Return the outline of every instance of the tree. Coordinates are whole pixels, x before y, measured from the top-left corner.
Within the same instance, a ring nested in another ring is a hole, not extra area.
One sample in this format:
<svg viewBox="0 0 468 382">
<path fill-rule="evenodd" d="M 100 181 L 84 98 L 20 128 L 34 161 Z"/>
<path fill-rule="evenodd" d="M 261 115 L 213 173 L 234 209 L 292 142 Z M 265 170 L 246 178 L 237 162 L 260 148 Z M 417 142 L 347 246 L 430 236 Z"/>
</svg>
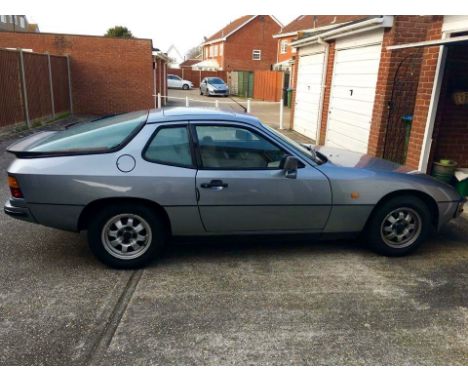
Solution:
<svg viewBox="0 0 468 382">
<path fill-rule="evenodd" d="M 108 29 L 105 35 L 107 37 L 127 38 L 132 38 L 134 37 L 130 30 L 126 27 L 122 26 L 115 26 L 113 27 Z"/>
<path fill-rule="evenodd" d="M 186 59 L 193 59 L 197 57 L 201 54 L 201 46 L 195 46 L 188 50 L 186 54 Z"/>
</svg>

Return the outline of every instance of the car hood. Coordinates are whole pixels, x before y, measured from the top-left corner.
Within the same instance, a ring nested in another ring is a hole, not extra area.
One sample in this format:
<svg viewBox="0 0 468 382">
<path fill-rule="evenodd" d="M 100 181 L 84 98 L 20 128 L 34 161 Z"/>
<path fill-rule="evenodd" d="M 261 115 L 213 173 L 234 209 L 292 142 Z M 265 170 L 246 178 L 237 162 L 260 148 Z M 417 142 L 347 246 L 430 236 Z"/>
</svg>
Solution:
<svg viewBox="0 0 468 382">
<path fill-rule="evenodd" d="M 227 89 L 227 85 L 225 84 L 213 84 L 209 83 L 208 86 L 216 90 L 223 90 Z"/>
<path fill-rule="evenodd" d="M 421 172 L 412 169 L 406 166 L 383 159 L 377 158 L 370 155 L 326 146 L 315 146 L 315 149 L 326 157 L 330 163 L 340 167 L 357 168 L 367 169 L 375 171 L 407 173 L 417 174 Z"/>
</svg>

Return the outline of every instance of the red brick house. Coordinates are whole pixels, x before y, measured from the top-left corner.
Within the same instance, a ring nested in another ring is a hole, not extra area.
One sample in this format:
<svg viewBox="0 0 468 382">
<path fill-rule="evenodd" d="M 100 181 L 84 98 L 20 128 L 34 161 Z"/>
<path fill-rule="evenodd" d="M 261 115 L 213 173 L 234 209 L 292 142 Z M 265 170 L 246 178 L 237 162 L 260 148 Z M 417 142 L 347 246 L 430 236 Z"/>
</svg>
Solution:
<svg viewBox="0 0 468 382">
<path fill-rule="evenodd" d="M 237 71 L 269 70 L 276 61 L 276 42 L 273 37 L 280 29 L 282 25 L 277 19 L 269 15 L 248 15 L 238 18 L 227 25 L 207 39 L 202 45 L 202 57 L 203 61 L 197 64 L 195 68 L 216 70 Z"/>
<path fill-rule="evenodd" d="M 291 115 L 291 123 L 294 129 L 314 139 L 319 143 L 371 154 L 403 163 L 413 168 L 430 172 L 433 161 L 443 158 L 454 159 L 460 167 L 468 167 L 468 107 L 464 103 L 468 103 L 468 75 L 466 63 L 468 59 L 468 16 L 377 16 L 362 18 L 321 30 L 317 28 L 298 36 L 291 46 L 298 50 L 293 54 L 293 105 Z"/>
<path fill-rule="evenodd" d="M 365 16 L 349 16 L 345 15 L 333 16 L 321 15 L 317 16 L 311 15 L 301 15 L 285 26 L 276 34 L 272 36 L 277 42 L 277 54 L 275 67 L 278 69 L 290 67 L 288 63 L 297 49 L 290 45 L 292 41 L 297 39 L 299 34 L 315 31 L 327 29 L 344 23 L 364 17 Z"/>
</svg>

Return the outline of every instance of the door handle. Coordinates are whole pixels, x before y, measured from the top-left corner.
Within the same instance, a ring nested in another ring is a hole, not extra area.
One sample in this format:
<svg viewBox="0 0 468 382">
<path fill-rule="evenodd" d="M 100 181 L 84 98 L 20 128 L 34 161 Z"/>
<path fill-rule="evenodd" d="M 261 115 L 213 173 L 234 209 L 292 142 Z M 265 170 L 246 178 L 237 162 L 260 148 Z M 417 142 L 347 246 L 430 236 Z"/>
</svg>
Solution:
<svg viewBox="0 0 468 382">
<path fill-rule="evenodd" d="M 221 190 L 228 187 L 228 184 L 225 183 L 221 180 L 212 180 L 208 183 L 202 183 L 201 186 L 202 188 L 206 189 Z"/>
</svg>

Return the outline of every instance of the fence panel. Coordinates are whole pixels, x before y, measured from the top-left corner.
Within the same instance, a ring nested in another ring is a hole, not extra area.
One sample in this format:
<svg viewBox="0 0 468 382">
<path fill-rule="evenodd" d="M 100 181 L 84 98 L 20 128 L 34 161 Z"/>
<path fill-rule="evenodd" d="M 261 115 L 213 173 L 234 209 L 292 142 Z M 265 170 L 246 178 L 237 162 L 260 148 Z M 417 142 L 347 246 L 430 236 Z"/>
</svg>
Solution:
<svg viewBox="0 0 468 382">
<path fill-rule="evenodd" d="M 282 98 L 283 78 L 283 73 L 276 71 L 255 71 L 255 79 L 254 83 L 253 98 L 261 100 L 278 102 Z"/>
<path fill-rule="evenodd" d="M 21 123 L 27 123 L 26 114 L 29 116 L 29 122 L 41 118 L 47 118 L 53 115 L 50 80 L 52 77 L 52 85 L 54 98 L 55 112 L 64 112 L 70 110 L 70 99 L 67 58 L 63 56 L 50 56 L 51 71 L 49 75 L 49 62 L 47 54 L 32 53 L 23 51 L 24 78 L 27 98 L 23 93 L 23 79 L 21 65 L 21 51 L 0 49 L 0 127 L 13 125 Z M 28 108 L 26 113 L 26 105 Z"/>
<path fill-rule="evenodd" d="M 55 109 L 56 113 L 64 112 L 70 110 L 69 86 L 68 79 L 68 73 L 67 58 L 62 56 L 50 56 L 51 63 L 53 86 L 54 99 L 55 105 Z"/>
<path fill-rule="evenodd" d="M 19 52 L 14 51 L 0 50 L 0 126 L 13 125 L 24 121 L 24 113 L 21 88 Z"/>
<path fill-rule="evenodd" d="M 41 117 L 44 117 L 52 114 L 51 94 L 50 92 L 49 77 L 48 62 L 47 55 L 24 52 L 24 66 L 29 109 L 29 115 L 31 120 Z"/>
</svg>

